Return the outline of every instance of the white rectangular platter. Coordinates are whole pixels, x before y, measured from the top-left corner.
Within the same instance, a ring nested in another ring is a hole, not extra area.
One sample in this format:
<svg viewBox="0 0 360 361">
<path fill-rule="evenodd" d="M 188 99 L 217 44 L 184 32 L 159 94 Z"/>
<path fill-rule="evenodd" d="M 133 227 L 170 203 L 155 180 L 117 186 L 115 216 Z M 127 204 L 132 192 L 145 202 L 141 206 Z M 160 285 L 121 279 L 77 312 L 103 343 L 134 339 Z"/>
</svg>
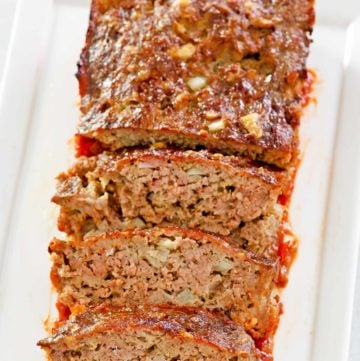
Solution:
<svg viewBox="0 0 360 361">
<path fill-rule="evenodd" d="M 43 321 L 48 313 L 50 304 L 49 261 L 47 253 L 48 242 L 56 233 L 56 208 L 49 201 L 55 187 L 54 176 L 69 166 L 72 155 L 68 142 L 75 129 L 78 116 L 77 104 L 77 84 L 74 75 L 79 54 L 84 41 L 89 11 L 89 0 L 19 0 L 10 51 L 8 56 L 4 82 L 0 92 L 0 344 L 2 361 L 32 361 L 44 359 L 44 355 L 36 346 L 36 341 L 44 336 Z M 276 340 L 275 361 L 347 361 L 348 354 L 360 225 L 360 23 L 355 17 L 360 15 L 360 2 L 356 0 L 339 1 L 318 0 L 318 19 L 309 66 L 317 71 L 319 77 L 315 92 L 318 104 L 308 107 L 302 126 L 302 142 L 304 156 L 297 180 L 291 215 L 292 222 L 301 242 L 299 254 L 290 276 L 290 283 L 283 296 L 285 311 Z"/>
</svg>

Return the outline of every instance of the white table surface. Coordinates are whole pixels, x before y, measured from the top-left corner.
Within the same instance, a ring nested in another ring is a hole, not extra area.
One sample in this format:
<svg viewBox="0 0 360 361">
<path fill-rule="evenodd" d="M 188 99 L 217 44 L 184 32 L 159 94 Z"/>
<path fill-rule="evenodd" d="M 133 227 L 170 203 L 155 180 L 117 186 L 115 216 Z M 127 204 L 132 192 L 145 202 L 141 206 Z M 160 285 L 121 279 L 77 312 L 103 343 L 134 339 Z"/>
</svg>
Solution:
<svg viewBox="0 0 360 361">
<path fill-rule="evenodd" d="M 16 6 L 17 0 L 0 0 L 0 87 L 4 70 L 5 60 L 10 40 L 11 32 L 12 25 Z M 353 322 L 352 329 L 352 334 L 350 356 L 349 361 L 360 361 L 360 266 L 358 270 L 357 281 L 357 289 L 355 302 Z M 35 0 L 28 0 L 31 1 L 37 1 Z M 309 360 L 303 360 L 306 361 L 311 361 Z"/>
</svg>

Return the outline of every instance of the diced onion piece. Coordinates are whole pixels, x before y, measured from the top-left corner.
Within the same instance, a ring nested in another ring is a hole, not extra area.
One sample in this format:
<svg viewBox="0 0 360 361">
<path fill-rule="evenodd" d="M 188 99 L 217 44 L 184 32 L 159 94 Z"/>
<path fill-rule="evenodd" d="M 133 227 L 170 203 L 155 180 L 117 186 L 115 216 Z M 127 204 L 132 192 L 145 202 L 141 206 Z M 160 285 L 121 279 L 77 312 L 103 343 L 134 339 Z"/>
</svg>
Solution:
<svg viewBox="0 0 360 361">
<path fill-rule="evenodd" d="M 195 303 L 197 299 L 190 290 L 186 289 L 177 295 L 177 299 L 183 304 L 191 305 Z"/>
<path fill-rule="evenodd" d="M 194 76 L 196 77 L 189 78 L 187 82 L 188 86 L 194 91 L 199 90 L 205 87 L 207 83 L 207 79 L 205 77 L 201 76 Z"/>
<path fill-rule="evenodd" d="M 272 79 L 272 74 L 268 74 L 270 75 L 267 75 L 265 79 L 265 83 L 270 83 Z"/>
<path fill-rule="evenodd" d="M 176 250 L 178 248 L 179 244 L 179 242 L 175 240 L 173 240 L 166 238 L 164 238 L 160 240 L 159 245 L 160 247 L 165 248 L 169 250 Z"/>
<path fill-rule="evenodd" d="M 220 114 L 214 111 L 207 111 L 205 114 L 205 118 L 209 120 L 214 120 L 219 118 L 220 116 Z"/>
<path fill-rule="evenodd" d="M 132 219 L 127 222 L 127 226 L 130 227 L 139 228 L 143 228 L 145 227 L 145 223 L 144 222 L 141 218 L 137 217 L 133 219 Z"/>
<path fill-rule="evenodd" d="M 103 190 L 105 190 L 110 181 L 110 179 L 108 178 L 102 177 L 98 178 L 100 179 L 101 187 L 102 185 Z"/>
<path fill-rule="evenodd" d="M 105 255 L 108 257 L 114 255 L 115 251 L 115 249 L 116 248 L 112 247 L 110 248 L 105 251 Z"/>
<path fill-rule="evenodd" d="M 174 22 L 174 27 L 176 31 L 180 34 L 184 34 L 186 33 L 186 29 L 184 25 L 178 22 Z"/>
<path fill-rule="evenodd" d="M 160 268 L 162 264 L 158 258 L 151 253 L 156 251 L 150 251 L 148 255 L 146 255 L 146 259 L 150 264 L 152 266 L 155 268 Z"/>
<path fill-rule="evenodd" d="M 90 180 L 87 185 L 86 188 L 86 194 L 89 195 L 93 196 L 95 197 L 99 195 L 99 186 L 98 182 Z"/>
<path fill-rule="evenodd" d="M 187 174 L 191 176 L 198 175 L 205 175 L 206 173 L 205 171 L 197 167 L 193 167 L 189 169 L 186 172 Z"/>
<path fill-rule="evenodd" d="M 263 133 L 262 129 L 259 124 L 260 119 L 260 115 L 257 113 L 252 113 L 245 116 L 241 117 L 241 122 L 247 131 L 257 139 L 262 137 Z"/>
<path fill-rule="evenodd" d="M 147 69 L 142 69 L 138 72 L 137 76 L 139 80 L 143 81 L 147 80 L 150 76 L 150 71 Z"/>
<path fill-rule="evenodd" d="M 88 340 L 88 345 L 90 346 L 87 346 L 91 348 L 89 349 L 95 350 L 97 349 L 99 345 L 98 341 L 92 340 Z"/>
<path fill-rule="evenodd" d="M 141 16 L 141 12 L 135 9 L 133 9 L 131 14 L 131 18 L 135 20 L 139 19 Z"/>
<path fill-rule="evenodd" d="M 132 54 L 136 54 L 138 52 L 138 48 L 136 46 L 128 45 L 124 48 L 125 53 Z"/>
<path fill-rule="evenodd" d="M 234 266 L 233 262 L 226 258 L 222 260 L 214 267 L 215 272 L 226 273 L 231 270 Z"/>
<path fill-rule="evenodd" d="M 253 5 L 250 1 L 246 1 L 244 5 L 245 9 L 250 10 L 254 7 L 254 3 Z"/>
<path fill-rule="evenodd" d="M 190 5 L 191 1 L 192 0 L 174 0 L 172 6 L 175 7 L 185 7 L 189 5 Z"/>
<path fill-rule="evenodd" d="M 186 107 L 190 99 L 190 93 L 186 91 L 178 94 L 176 96 L 174 100 L 174 107 L 176 110 L 180 110 L 181 108 Z"/>
<path fill-rule="evenodd" d="M 222 119 L 215 121 L 209 124 L 208 127 L 209 131 L 212 132 L 217 132 L 222 130 L 225 129 L 226 125 L 225 121 Z"/>
<path fill-rule="evenodd" d="M 276 215 L 280 216 L 282 215 L 284 210 L 283 206 L 282 206 L 279 204 L 275 204 L 273 207 L 274 213 L 276 213 Z"/>
<path fill-rule="evenodd" d="M 196 50 L 195 46 L 193 44 L 189 43 L 177 49 L 171 49 L 169 53 L 172 57 L 180 59 L 185 61 L 189 59 L 195 54 Z"/>
<path fill-rule="evenodd" d="M 157 254 L 157 258 L 162 262 L 166 262 L 170 252 L 169 251 L 169 250 L 164 248 L 160 248 L 156 250 Z"/>
<path fill-rule="evenodd" d="M 107 207 L 108 205 L 109 198 L 109 194 L 108 193 L 104 193 L 103 195 L 99 197 L 94 201 L 93 206 L 97 209 L 102 209 Z"/>
<path fill-rule="evenodd" d="M 253 328 L 251 327 L 255 327 L 258 323 L 258 319 L 254 317 L 253 317 L 248 324 L 248 327 Z"/>
<path fill-rule="evenodd" d="M 152 266 L 156 267 L 157 268 L 161 267 L 161 266 L 167 259 L 170 253 L 168 249 L 162 248 L 160 248 L 156 250 L 150 250 L 147 255 L 146 258 Z"/>
</svg>

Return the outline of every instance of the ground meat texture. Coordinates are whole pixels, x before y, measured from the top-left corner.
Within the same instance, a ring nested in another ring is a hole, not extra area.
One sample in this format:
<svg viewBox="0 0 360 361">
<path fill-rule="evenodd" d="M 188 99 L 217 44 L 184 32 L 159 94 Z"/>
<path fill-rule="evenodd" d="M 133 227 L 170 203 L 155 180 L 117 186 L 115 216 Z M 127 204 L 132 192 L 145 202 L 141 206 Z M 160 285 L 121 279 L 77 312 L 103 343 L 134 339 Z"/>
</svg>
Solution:
<svg viewBox="0 0 360 361">
<path fill-rule="evenodd" d="M 218 313 L 212 313 L 199 309 L 188 308 L 156 307 L 133 308 L 98 306 L 74 317 L 58 329 L 53 331 L 53 336 L 43 340 L 38 343 L 46 352 L 50 361 L 142 361 L 167 361 L 171 360 L 186 361 L 253 361 L 262 360 L 262 355 L 256 349 L 252 340 L 240 326 L 236 325 Z"/>
<path fill-rule="evenodd" d="M 231 0 L 115 1 L 93 0 L 91 17 L 85 46 L 80 59 L 78 75 L 81 98 L 82 117 L 77 132 L 88 138 L 96 139 L 105 147 L 113 150 L 134 145 L 155 143 L 160 141 L 186 148 L 195 148 L 199 145 L 228 154 L 247 154 L 253 158 L 286 167 L 296 156 L 298 144 L 297 130 L 303 102 L 309 80 L 306 63 L 314 17 L 313 0 L 274 1 L 266 0 L 235 1 Z"/>
<path fill-rule="evenodd" d="M 277 299 L 276 280 L 278 272 L 278 262 L 260 259 L 221 238 L 195 231 L 171 227 L 129 231 L 107 234 L 84 241 L 67 242 L 56 240 L 49 246 L 53 261 L 52 278 L 55 287 L 59 294 L 59 301 L 71 309 L 78 305 L 96 304 L 105 301 L 115 304 L 125 305 L 152 304 L 158 305 L 165 304 L 194 306 L 222 310 L 233 320 L 241 325 L 257 339 L 272 336 L 278 324 L 279 306 Z"/>
<path fill-rule="evenodd" d="M 276 203 L 284 187 L 287 172 L 265 166 L 257 165 L 246 159 L 209 153 L 205 151 L 196 152 L 165 149 L 128 150 L 117 154 L 105 153 L 89 158 L 81 157 L 68 172 L 60 175 L 56 194 L 52 200 L 61 206 L 59 228 L 78 239 L 97 231 L 105 231 L 169 223 L 223 235 L 228 235 L 242 227 L 244 223 L 269 214 Z"/>
<path fill-rule="evenodd" d="M 284 208 L 277 205 L 265 216 L 260 217 L 253 221 L 245 223 L 231 234 L 227 239 L 231 242 L 236 242 L 241 248 L 254 254 L 260 257 L 274 259 L 278 257 L 279 237 L 279 233 L 281 233 L 284 227 L 291 228 L 284 214 Z"/>
</svg>

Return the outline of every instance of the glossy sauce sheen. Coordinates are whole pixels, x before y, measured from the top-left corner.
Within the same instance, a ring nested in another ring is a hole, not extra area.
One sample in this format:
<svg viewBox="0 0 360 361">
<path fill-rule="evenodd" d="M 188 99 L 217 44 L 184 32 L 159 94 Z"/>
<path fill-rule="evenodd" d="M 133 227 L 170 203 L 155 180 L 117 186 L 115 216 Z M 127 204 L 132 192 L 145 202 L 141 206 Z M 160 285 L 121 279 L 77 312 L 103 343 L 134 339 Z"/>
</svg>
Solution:
<svg viewBox="0 0 360 361">
<path fill-rule="evenodd" d="M 141 130 L 149 132 L 149 143 L 161 133 L 176 135 L 182 139 L 188 138 L 209 148 L 224 150 L 226 144 L 228 150 L 243 153 L 259 153 L 254 157 L 285 166 L 296 156 L 298 145 L 297 128 L 301 114 L 304 85 L 309 79 L 306 63 L 310 41 L 309 36 L 314 21 L 313 0 L 298 0 L 276 4 L 269 1 L 243 1 L 227 0 L 219 1 L 191 0 L 157 2 L 143 1 L 117 1 L 118 6 L 111 6 L 111 2 L 94 1 L 86 45 L 81 56 L 78 75 L 80 86 L 82 117 L 78 130 L 80 134 L 97 139 L 102 132 L 119 129 Z M 256 114 L 250 125 L 243 121 L 243 117 Z M 110 140 L 105 147 L 116 147 Z"/>
<path fill-rule="evenodd" d="M 72 317 L 71 320 L 59 326 L 56 330 L 56 336 L 45 339 L 38 343 L 45 348 L 62 341 L 66 342 L 67 338 L 71 339 L 75 337 L 79 339 L 90 335 L 109 330 L 120 333 L 126 330 L 140 330 L 159 331 L 184 340 L 188 339 L 192 342 L 205 344 L 235 355 L 240 355 L 249 353 L 253 354 L 257 354 L 254 343 L 241 327 L 230 321 L 221 312 L 210 312 L 196 308 L 186 307 L 156 306 L 145 306 L 137 308 L 109 306 L 101 305 Z"/>
</svg>

